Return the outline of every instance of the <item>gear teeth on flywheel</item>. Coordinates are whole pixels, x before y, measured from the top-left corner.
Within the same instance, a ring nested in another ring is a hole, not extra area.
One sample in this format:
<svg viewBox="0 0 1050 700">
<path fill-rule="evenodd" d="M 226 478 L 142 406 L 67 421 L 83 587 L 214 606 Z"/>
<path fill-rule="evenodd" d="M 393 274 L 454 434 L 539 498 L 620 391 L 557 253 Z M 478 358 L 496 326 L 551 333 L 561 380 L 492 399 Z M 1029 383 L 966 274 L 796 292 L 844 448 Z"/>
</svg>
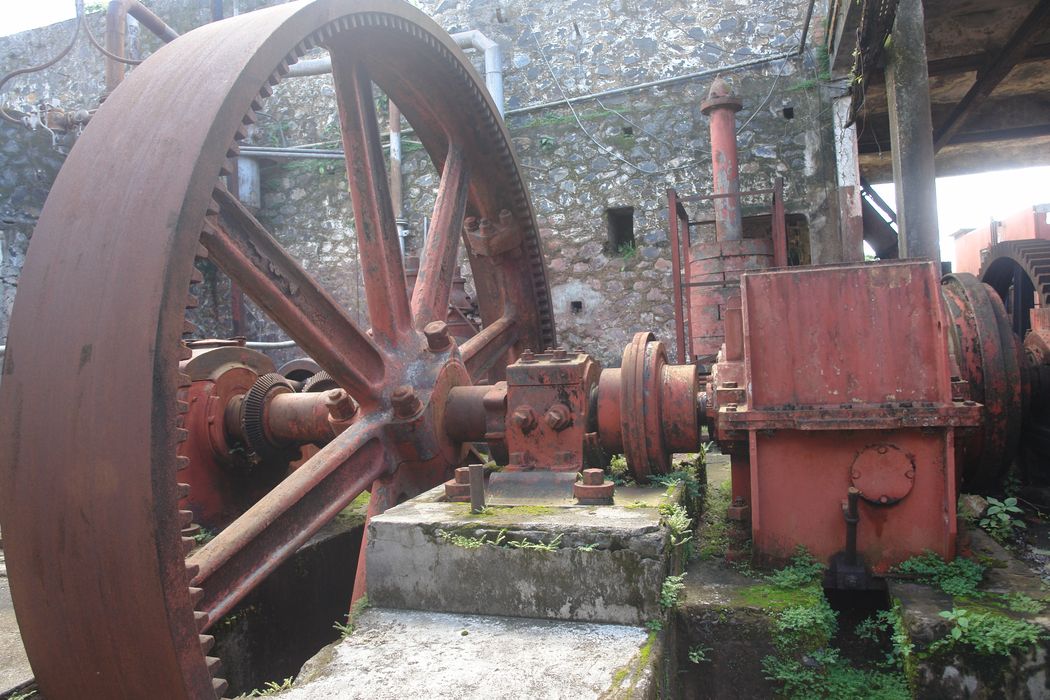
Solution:
<svg viewBox="0 0 1050 700">
<path fill-rule="evenodd" d="M 185 565 L 185 569 L 188 580 L 192 581 L 198 576 L 199 572 L 199 565 L 190 565 Z"/>
<path fill-rule="evenodd" d="M 192 550 L 196 548 L 197 544 L 196 540 L 191 537 L 180 537 L 181 543 L 184 558 L 189 555 Z"/>
<path fill-rule="evenodd" d="M 189 510 L 179 510 L 179 516 L 180 528 L 186 528 L 192 524 L 193 518 L 193 512 Z"/>
<path fill-rule="evenodd" d="M 217 678 L 212 680 L 213 689 L 215 692 L 217 697 L 223 697 L 228 689 L 228 683 L 226 680 Z"/>
<path fill-rule="evenodd" d="M 196 623 L 197 627 L 199 631 L 203 631 L 206 627 L 209 621 L 209 617 L 206 612 L 198 611 L 194 611 L 194 619 Z"/>
<path fill-rule="evenodd" d="M 198 635 L 202 653 L 206 654 L 214 647 L 215 639 L 213 635 Z"/>
<path fill-rule="evenodd" d="M 183 324 L 183 329 L 182 334 L 190 336 L 194 335 L 198 329 L 196 325 L 192 322 L 184 319 Z"/>
<path fill-rule="evenodd" d="M 186 309 L 196 309 L 199 305 L 199 301 L 197 297 L 191 294 L 187 294 L 185 305 Z"/>
<path fill-rule="evenodd" d="M 189 457 L 183 456 L 176 456 L 176 470 L 181 471 L 188 467 L 190 462 Z"/>
<path fill-rule="evenodd" d="M 192 353 L 191 349 L 187 346 L 185 342 L 181 342 L 177 356 L 180 361 L 188 360 L 192 357 Z"/>
<path fill-rule="evenodd" d="M 198 244 L 197 249 L 195 253 L 195 258 L 199 260 L 204 260 L 209 258 L 210 253 L 206 247 L 202 244 Z"/>
<path fill-rule="evenodd" d="M 184 499 L 188 497 L 190 493 L 190 485 L 186 483 L 181 483 L 177 483 L 177 493 L 180 500 Z"/>
</svg>

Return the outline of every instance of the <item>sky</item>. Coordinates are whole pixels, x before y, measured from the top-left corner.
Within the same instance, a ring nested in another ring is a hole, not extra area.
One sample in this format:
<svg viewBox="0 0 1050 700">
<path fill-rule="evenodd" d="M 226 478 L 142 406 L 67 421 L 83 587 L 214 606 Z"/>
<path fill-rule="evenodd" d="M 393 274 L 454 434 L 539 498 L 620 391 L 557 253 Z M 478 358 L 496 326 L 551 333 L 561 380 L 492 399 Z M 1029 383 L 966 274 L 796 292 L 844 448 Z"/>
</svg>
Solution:
<svg viewBox="0 0 1050 700">
<path fill-rule="evenodd" d="M 978 228 L 988 224 L 992 218 L 1002 219 L 1031 205 L 1050 203 L 1050 167 L 1035 167 L 1020 169 L 988 172 L 979 174 L 937 178 L 938 214 L 942 259 L 954 262 L 953 256 L 954 242 L 952 234 L 962 228 Z M 890 183 L 873 187 L 890 207 L 895 207 L 894 185 Z"/>
<path fill-rule="evenodd" d="M 75 16 L 75 0 L 0 0 L 0 37 L 34 28 L 55 23 Z M 98 3 L 89 0 L 86 5 L 90 6 Z"/>
<path fill-rule="evenodd" d="M 1050 167 L 986 173 L 978 175 L 939 178 L 937 187 L 942 256 L 944 260 L 952 260 L 953 242 L 951 234 L 961 228 L 975 228 L 985 225 L 993 217 L 1002 218 L 1027 206 L 1050 202 Z M 68 19 L 75 14 L 74 0 L 0 0 L 0 36 L 14 33 Z M 876 185 L 876 190 L 890 206 L 894 205 L 894 190 L 891 185 Z M 86 5 L 103 4 L 89 0 Z"/>
</svg>

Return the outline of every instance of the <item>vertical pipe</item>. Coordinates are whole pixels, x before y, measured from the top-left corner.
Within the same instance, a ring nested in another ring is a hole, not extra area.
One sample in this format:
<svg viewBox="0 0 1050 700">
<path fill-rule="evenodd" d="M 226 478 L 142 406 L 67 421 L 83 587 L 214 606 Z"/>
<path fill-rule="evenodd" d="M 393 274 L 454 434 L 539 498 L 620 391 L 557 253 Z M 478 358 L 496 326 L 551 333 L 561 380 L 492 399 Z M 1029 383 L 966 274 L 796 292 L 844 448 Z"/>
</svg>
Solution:
<svg viewBox="0 0 1050 700">
<path fill-rule="evenodd" d="M 740 240 L 742 236 L 742 220 L 740 208 L 739 183 L 735 115 L 742 107 L 741 101 L 730 94 L 728 84 L 718 77 L 712 85 L 707 100 L 701 103 L 701 112 L 710 117 L 710 126 L 712 157 L 713 189 L 717 240 L 722 241 Z"/>
<path fill-rule="evenodd" d="M 786 223 L 783 196 L 783 177 L 776 177 L 774 184 L 772 215 L 772 234 L 774 267 L 786 267 L 788 263 L 787 256 Z"/>
<path fill-rule="evenodd" d="M 125 30 L 127 14 L 127 8 L 124 0 L 111 0 L 107 8 L 105 42 L 107 51 L 118 56 L 125 56 L 126 49 L 125 42 Z M 113 91 L 122 81 L 125 71 L 125 65 L 107 56 L 105 62 L 105 82 L 107 95 Z"/>
<path fill-rule="evenodd" d="M 686 353 L 684 316 L 685 306 L 682 293 L 680 247 L 679 231 L 678 200 L 676 191 L 672 188 L 667 188 L 668 204 L 668 214 L 670 226 L 670 238 L 672 258 L 672 276 L 674 308 L 676 332 L 677 363 L 688 363 L 688 357 Z"/>
<path fill-rule="evenodd" d="M 224 15 L 223 10 L 223 4 L 222 0 L 211 0 L 211 5 L 212 21 L 217 21 L 223 19 Z"/>
<path fill-rule="evenodd" d="M 401 135 L 401 117 L 399 109 L 393 102 L 389 100 L 389 144 L 390 152 L 389 175 L 389 187 L 394 210 L 395 219 L 402 219 L 402 173 L 401 166 L 402 158 Z"/>
</svg>

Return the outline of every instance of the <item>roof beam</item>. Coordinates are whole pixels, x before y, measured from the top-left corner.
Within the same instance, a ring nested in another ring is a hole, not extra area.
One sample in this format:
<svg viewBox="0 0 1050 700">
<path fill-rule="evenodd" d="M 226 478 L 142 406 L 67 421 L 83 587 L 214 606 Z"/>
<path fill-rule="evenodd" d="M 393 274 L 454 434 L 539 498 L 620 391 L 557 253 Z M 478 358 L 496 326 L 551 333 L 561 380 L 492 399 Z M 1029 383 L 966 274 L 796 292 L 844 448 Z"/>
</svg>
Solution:
<svg viewBox="0 0 1050 700">
<path fill-rule="evenodd" d="M 1046 28 L 1050 15 L 1050 0 L 1039 0 L 1033 9 L 998 52 L 994 54 L 983 68 L 978 69 L 975 83 L 936 131 L 934 138 L 934 150 L 939 150 L 951 141 L 956 133 L 962 126 L 976 104 L 992 92 L 1026 54 L 1034 41 Z"/>
</svg>

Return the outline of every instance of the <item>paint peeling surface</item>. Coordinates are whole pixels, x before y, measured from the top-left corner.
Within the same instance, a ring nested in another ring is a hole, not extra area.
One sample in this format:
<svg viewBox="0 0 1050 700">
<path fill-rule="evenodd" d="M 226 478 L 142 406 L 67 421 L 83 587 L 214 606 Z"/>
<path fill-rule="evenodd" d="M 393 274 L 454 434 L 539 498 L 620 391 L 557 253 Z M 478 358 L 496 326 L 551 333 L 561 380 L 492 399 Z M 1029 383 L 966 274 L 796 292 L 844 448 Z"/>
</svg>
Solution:
<svg viewBox="0 0 1050 700">
<path fill-rule="evenodd" d="M 305 666 L 294 689 L 278 695 L 289 700 L 344 698 L 399 699 L 406 698 L 597 698 L 611 686 L 620 664 L 636 655 L 648 638 L 644 627 L 539 621 L 524 619 L 374 609 L 363 613 L 352 636 L 322 651 Z M 515 663 L 515 659 L 528 659 L 528 663 Z"/>
</svg>

